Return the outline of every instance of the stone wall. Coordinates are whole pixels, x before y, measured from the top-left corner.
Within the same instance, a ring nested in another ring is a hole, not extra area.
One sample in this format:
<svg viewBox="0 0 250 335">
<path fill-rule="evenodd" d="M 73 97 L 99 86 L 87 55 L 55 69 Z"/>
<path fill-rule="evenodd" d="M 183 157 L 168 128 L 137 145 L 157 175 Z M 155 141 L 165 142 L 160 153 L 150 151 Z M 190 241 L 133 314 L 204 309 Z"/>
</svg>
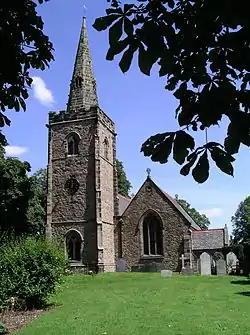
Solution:
<svg viewBox="0 0 250 335">
<path fill-rule="evenodd" d="M 65 235 L 70 229 L 74 229 L 80 232 L 83 238 L 83 249 L 82 260 L 86 263 L 97 263 L 96 227 L 95 182 L 95 151 L 96 117 L 90 117 L 86 112 L 85 119 L 52 123 L 50 126 L 51 139 L 50 162 L 52 174 L 51 181 L 52 186 L 50 191 L 52 195 L 51 218 L 52 234 L 53 238 L 63 241 L 65 240 Z M 78 134 L 80 139 L 79 144 L 79 155 L 67 156 L 67 143 L 66 138 L 73 132 Z M 79 188 L 74 194 L 70 194 L 65 186 L 67 181 L 71 176 L 75 177 L 79 184 Z"/>
<path fill-rule="evenodd" d="M 84 220 L 91 219 L 95 219 L 95 182 L 94 167 L 95 169 L 94 153 L 95 119 L 87 119 L 80 122 L 65 122 L 52 126 L 52 184 L 52 201 L 53 205 L 52 212 L 52 223 Z M 79 155 L 67 156 L 66 151 L 66 136 L 75 131 L 80 136 L 79 149 Z M 74 195 L 70 195 L 65 188 L 66 181 L 72 176 L 76 176 L 75 177 L 79 183 L 79 189 Z"/>
<path fill-rule="evenodd" d="M 80 222 L 73 222 L 52 224 L 52 235 L 54 239 L 64 246 L 65 250 L 65 256 L 67 255 L 66 250 L 65 240 L 67 232 L 74 230 L 80 233 L 82 240 L 82 260 L 84 264 L 89 265 L 96 264 L 97 260 L 97 252 L 96 243 L 97 245 L 96 236 L 96 225 L 95 221 L 85 221 Z"/>
<path fill-rule="evenodd" d="M 107 272 L 111 272 L 115 271 L 115 252 L 114 247 L 115 249 L 114 240 L 114 225 L 112 224 L 103 223 L 103 229 L 102 227 L 103 233 L 103 255 L 104 271 Z"/>
<path fill-rule="evenodd" d="M 96 199 L 97 206 L 96 213 L 97 211 L 98 233 L 98 262 L 100 266 L 103 266 L 103 271 L 115 271 L 115 257 L 114 234 L 114 222 L 115 200 L 115 182 L 114 178 L 115 162 L 116 157 L 115 156 L 114 144 L 115 140 L 114 126 L 111 120 L 99 109 L 98 118 L 98 122 L 97 126 L 98 130 L 98 138 L 96 141 L 96 181 L 97 201 Z"/>
<path fill-rule="evenodd" d="M 181 263 L 179 259 L 184 250 L 183 249 L 183 238 L 185 234 L 188 234 L 189 224 L 186 220 L 176 209 L 173 205 L 155 185 L 149 177 L 142 187 L 133 199 L 122 217 L 123 221 L 122 230 L 122 255 L 126 262 L 127 269 L 131 271 L 131 267 L 140 264 L 154 262 L 162 263 L 165 268 L 175 271 L 179 271 L 180 269 Z M 155 211 L 162 218 L 163 232 L 163 256 L 151 257 L 147 256 L 143 256 L 142 235 L 142 231 L 140 223 L 142 216 L 149 210 Z M 116 241 L 119 239 L 116 235 Z M 120 229 L 116 229 L 117 233 Z"/>
<path fill-rule="evenodd" d="M 114 209 L 114 189 L 113 172 L 114 168 L 113 145 L 113 134 L 106 129 L 102 124 L 99 124 L 99 132 L 100 154 L 100 188 L 101 192 L 102 212 L 102 221 L 110 223 L 113 223 Z"/>
</svg>

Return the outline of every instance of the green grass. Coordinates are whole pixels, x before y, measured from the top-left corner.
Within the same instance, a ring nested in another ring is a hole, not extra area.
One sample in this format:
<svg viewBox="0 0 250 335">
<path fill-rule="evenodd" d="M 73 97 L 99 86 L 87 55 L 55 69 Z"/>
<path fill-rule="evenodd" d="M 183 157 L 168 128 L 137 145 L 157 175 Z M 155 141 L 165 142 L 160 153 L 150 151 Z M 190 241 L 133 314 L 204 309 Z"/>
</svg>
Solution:
<svg viewBox="0 0 250 335">
<path fill-rule="evenodd" d="M 73 335 L 150 335 L 196 335 L 228 334 L 232 335 L 243 334 L 250 334 L 249 308 L 250 304 L 250 286 L 248 281 L 238 277 L 202 277 L 198 276 L 190 277 L 173 276 L 172 278 L 161 278 L 159 274 L 125 273 L 102 274 L 95 277 L 73 276 L 67 277 L 65 283 L 61 286 L 54 299 L 58 305 L 54 310 L 45 313 L 20 331 L 18 335 L 58 335 L 62 334 Z"/>
</svg>

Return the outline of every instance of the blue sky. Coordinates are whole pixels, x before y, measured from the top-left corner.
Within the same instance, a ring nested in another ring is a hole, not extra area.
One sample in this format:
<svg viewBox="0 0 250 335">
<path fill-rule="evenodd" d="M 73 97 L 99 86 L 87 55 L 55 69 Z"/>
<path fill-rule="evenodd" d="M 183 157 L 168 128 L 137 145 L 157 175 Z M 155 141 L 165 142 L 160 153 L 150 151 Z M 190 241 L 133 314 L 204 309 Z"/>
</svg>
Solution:
<svg viewBox="0 0 250 335">
<path fill-rule="evenodd" d="M 135 62 L 131 70 L 124 76 L 118 66 L 118 60 L 111 62 L 106 61 L 105 57 L 108 45 L 107 33 L 98 33 L 92 27 L 95 18 L 104 15 L 107 0 L 87 0 L 83 1 L 77 0 L 68 1 L 52 0 L 38 8 L 45 22 L 45 31 L 49 36 L 55 47 L 55 60 L 48 69 L 42 72 L 34 72 L 37 91 L 30 92 L 30 97 L 27 103 L 27 113 L 22 113 L 9 112 L 12 122 L 11 127 L 5 129 L 9 144 L 9 154 L 18 154 L 20 158 L 31 163 L 33 172 L 47 164 L 47 117 L 50 110 L 60 110 L 65 108 L 67 100 L 74 61 L 85 5 L 87 9 L 86 15 L 94 72 L 96 76 L 100 107 L 116 122 L 117 138 L 117 151 L 118 157 L 124 164 L 127 175 L 133 186 L 132 193 L 136 192 L 146 177 L 146 168 L 152 168 L 151 176 L 159 186 L 172 195 L 178 194 L 182 198 L 186 199 L 192 206 L 208 215 L 213 228 L 222 227 L 227 223 L 231 231 L 231 217 L 234 213 L 238 205 L 249 193 L 250 176 L 244 173 L 250 161 L 248 148 L 243 148 L 237 158 L 234 178 L 222 174 L 216 167 L 212 167 L 210 179 L 205 184 L 199 185 L 193 180 L 191 176 L 183 177 L 179 174 L 180 167 L 172 161 L 166 165 L 151 162 L 150 158 L 145 158 L 140 152 L 141 145 L 150 135 L 160 132 L 177 129 L 177 124 L 174 118 L 176 103 L 175 98 L 168 92 L 164 90 L 164 79 L 159 79 L 155 70 L 150 78 L 140 73 Z M 219 140 L 223 138 L 225 126 L 208 131 L 208 139 Z M 199 142 L 205 139 L 204 134 L 199 134 L 198 138 Z"/>
</svg>

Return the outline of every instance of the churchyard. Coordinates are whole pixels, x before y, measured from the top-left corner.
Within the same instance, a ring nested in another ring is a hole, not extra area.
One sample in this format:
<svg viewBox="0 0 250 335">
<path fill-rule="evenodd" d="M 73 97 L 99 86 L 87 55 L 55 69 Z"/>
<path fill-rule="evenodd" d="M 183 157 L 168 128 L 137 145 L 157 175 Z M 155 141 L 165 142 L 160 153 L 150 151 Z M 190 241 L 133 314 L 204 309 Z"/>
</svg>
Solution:
<svg viewBox="0 0 250 335">
<path fill-rule="evenodd" d="M 165 334 L 178 335 L 183 334 L 187 335 L 244 334 L 248 334 L 250 329 L 249 316 L 250 282 L 243 277 L 229 276 L 184 276 L 174 273 L 172 277 L 163 277 L 158 273 L 107 273 L 94 276 L 72 275 L 65 277 L 64 281 L 50 301 L 54 306 L 47 311 L 40 313 L 37 318 L 29 323 L 16 333 L 20 335 L 60 334 L 113 335 Z"/>
</svg>

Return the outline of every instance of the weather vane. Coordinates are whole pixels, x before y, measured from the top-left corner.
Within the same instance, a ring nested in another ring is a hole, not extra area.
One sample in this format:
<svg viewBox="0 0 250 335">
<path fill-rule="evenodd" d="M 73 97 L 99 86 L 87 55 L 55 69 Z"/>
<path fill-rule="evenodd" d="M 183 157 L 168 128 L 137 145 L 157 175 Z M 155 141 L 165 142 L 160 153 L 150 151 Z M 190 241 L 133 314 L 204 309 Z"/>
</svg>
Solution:
<svg viewBox="0 0 250 335">
<path fill-rule="evenodd" d="M 87 8 L 86 5 L 83 5 L 83 12 L 84 18 L 86 15 Z"/>
<path fill-rule="evenodd" d="M 151 171 L 150 167 L 149 169 L 148 167 L 146 170 L 148 177 L 150 177 Z"/>
</svg>

